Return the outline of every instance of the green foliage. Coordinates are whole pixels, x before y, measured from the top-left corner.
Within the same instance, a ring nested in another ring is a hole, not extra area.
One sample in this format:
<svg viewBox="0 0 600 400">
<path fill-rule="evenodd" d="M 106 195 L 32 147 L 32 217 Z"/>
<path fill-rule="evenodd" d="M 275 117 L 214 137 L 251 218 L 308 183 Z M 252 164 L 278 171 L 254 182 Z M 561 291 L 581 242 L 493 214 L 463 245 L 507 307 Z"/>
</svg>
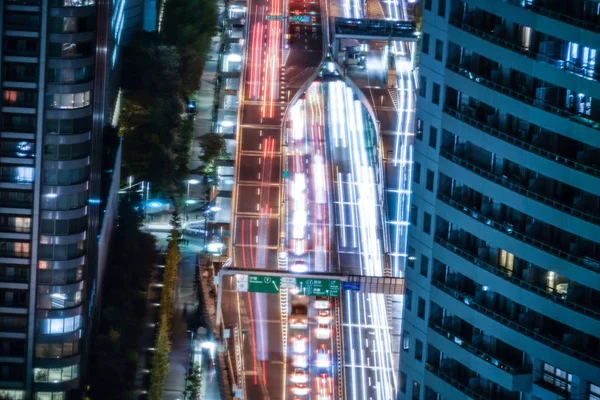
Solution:
<svg viewBox="0 0 600 400">
<path fill-rule="evenodd" d="M 168 357 L 171 349 L 169 338 L 169 325 L 166 316 L 162 315 L 159 324 L 159 329 L 156 340 L 156 344 L 152 360 L 152 365 L 150 373 L 150 384 L 148 392 L 148 400 L 161 400 L 165 384 L 170 368 Z"/>
<path fill-rule="evenodd" d="M 202 378 L 200 366 L 196 361 L 192 366 L 189 373 L 188 377 L 186 381 L 186 399 L 193 400 L 198 400 L 201 392 Z"/>
<path fill-rule="evenodd" d="M 226 143 L 223 135 L 207 133 L 203 135 L 199 138 L 199 144 L 202 150 L 202 155 L 199 157 L 203 164 L 202 171 L 205 176 L 210 176 L 214 171 L 216 160 L 225 159 L 229 156 L 226 151 Z"/>
</svg>

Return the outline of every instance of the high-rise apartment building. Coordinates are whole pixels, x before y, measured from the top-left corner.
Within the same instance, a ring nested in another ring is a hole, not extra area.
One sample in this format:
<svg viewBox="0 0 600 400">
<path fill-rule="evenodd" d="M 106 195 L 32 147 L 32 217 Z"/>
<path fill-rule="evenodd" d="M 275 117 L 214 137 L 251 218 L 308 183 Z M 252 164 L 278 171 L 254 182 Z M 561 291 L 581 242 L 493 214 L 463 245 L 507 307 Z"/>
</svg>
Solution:
<svg viewBox="0 0 600 400">
<path fill-rule="evenodd" d="M 2 89 L 2 110 L 0 126 L 0 398 L 46 400 L 80 399 L 87 352 L 101 274 L 100 269 L 106 258 L 118 184 L 119 155 L 107 165 L 102 149 L 104 127 L 115 107 L 118 89 L 111 76 L 116 65 L 117 49 L 125 24 L 125 0 L 112 1 L 80 0 L 2 0 L 0 4 L 0 31 L 2 35 L 0 78 Z"/>
<path fill-rule="evenodd" d="M 600 400 L 600 44 L 600 2 L 588 0 L 422 0 L 423 11 L 412 200 L 401 362 L 401 399 L 456 399 Z"/>
</svg>

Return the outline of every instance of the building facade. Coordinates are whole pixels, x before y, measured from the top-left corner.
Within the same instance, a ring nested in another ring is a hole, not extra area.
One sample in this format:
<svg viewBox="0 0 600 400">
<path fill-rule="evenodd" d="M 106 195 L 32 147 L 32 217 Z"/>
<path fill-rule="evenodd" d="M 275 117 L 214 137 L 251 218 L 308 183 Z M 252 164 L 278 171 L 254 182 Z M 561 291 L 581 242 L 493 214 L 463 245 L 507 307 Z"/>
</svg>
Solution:
<svg viewBox="0 0 600 400">
<path fill-rule="evenodd" d="M 5 0 L 0 2 L 0 30 L 2 34 L 0 77 L 3 92 L 0 139 L 0 398 L 47 400 L 80 399 L 90 328 L 99 290 L 98 253 L 106 251 L 109 232 L 101 231 L 102 224 L 113 225 L 101 217 L 116 207 L 107 202 L 108 195 L 102 191 L 102 179 L 108 178 L 102 171 L 103 132 L 116 96 L 107 83 L 114 64 L 111 56 L 118 38 L 115 32 L 124 25 L 112 18 L 115 8 L 113 2 L 90 0 Z M 118 177 L 118 162 L 108 173 Z M 123 6 L 115 9 L 123 14 Z"/>
<path fill-rule="evenodd" d="M 600 116 L 600 2 L 589 0 L 421 0 L 423 11 L 413 182 L 401 358 L 401 399 L 569 399 L 600 400 Z"/>
</svg>

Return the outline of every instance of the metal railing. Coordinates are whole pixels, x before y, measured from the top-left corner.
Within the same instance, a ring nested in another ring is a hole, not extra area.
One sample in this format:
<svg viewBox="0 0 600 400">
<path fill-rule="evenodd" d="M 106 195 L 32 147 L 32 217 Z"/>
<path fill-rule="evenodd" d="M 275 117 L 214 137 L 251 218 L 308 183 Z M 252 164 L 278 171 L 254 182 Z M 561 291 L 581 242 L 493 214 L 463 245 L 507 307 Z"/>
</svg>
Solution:
<svg viewBox="0 0 600 400">
<path fill-rule="evenodd" d="M 443 194 L 438 192 L 437 198 L 449 205 L 486 225 L 495 229 L 520 241 L 537 248 L 550 254 L 581 266 L 594 272 L 600 272 L 600 268 L 593 266 L 586 258 L 574 256 L 567 252 L 545 243 L 519 232 L 515 231 L 508 222 L 502 223 L 497 222 L 486 216 L 482 216 L 479 211 L 473 209 L 458 202 Z"/>
<path fill-rule="evenodd" d="M 596 177 L 600 177 L 600 170 L 585 165 L 581 163 L 533 145 L 527 142 L 505 133 L 463 113 L 456 109 L 452 108 L 447 105 L 444 105 L 443 111 L 449 115 L 482 131 L 488 134 L 527 151 L 563 165 Z"/>
<path fill-rule="evenodd" d="M 595 224 L 600 225 L 600 217 L 590 214 L 556 201 L 532 191 L 518 184 L 512 182 L 505 178 L 496 175 L 473 164 L 446 150 L 440 150 L 440 154 L 445 158 L 482 177 L 517 193 L 524 196 L 560 211 L 571 215 L 575 217 Z"/>
<path fill-rule="evenodd" d="M 337 385 L 338 399 L 341 400 L 345 398 L 344 383 L 346 382 L 345 377 L 343 346 L 343 337 L 342 314 L 341 310 L 342 302 L 339 298 L 332 298 L 333 301 L 335 321 L 335 328 L 337 333 L 336 338 L 337 366 Z"/>
<path fill-rule="evenodd" d="M 570 214 L 583 220 L 597 224 L 600 224 L 600 218 L 594 215 L 583 212 L 573 207 L 568 206 L 548 198 L 530 190 L 518 184 L 514 183 L 503 177 L 498 176 L 473 164 L 446 150 L 440 150 L 440 154 L 447 159 L 474 173 L 515 192 L 563 212 Z"/>
<path fill-rule="evenodd" d="M 575 358 L 589 364 L 600 366 L 600 359 L 592 357 L 585 353 L 567 346 L 563 344 L 554 338 L 541 334 L 533 329 L 509 319 L 502 315 L 479 303 L 471 296 L 469 296 L 432 277 L 432 285 L 477 311 L 482 314 L 519 333 L 524 335 Z"/>
<path fill-rule="evenodd" d="M 516 367 L 502 360 L 495 356 L 490 354 L 485 350 L 477 347 L 471 344 L 465 339 L 446 329 L 440 325 L 430 320 L 428 326 L 442 336 L 479 358 L 500 369 L 503 370 L 512 375 L 520 375 L 531 374 L 531 371 L 525 366 Z"/>
<path fill-rule="evenodd" d="M 482 76 L 476 74 L 450 62 L 446 62 L 446 68 L 472 81 L 489 88 L 497 92 L 520 101 L 533 107 L 538 108 L 555 115 L 568 119 L 572 121 L 595 129 L 599 129 L 600 123 L 592 120 L 581 114 L 575 113 L 559 107 L 549 104 L 543 100 L 530 97 L 508 87 L 502 85 Z"/>
<path fill-rule="evenodd" d="M 553 58 L 545 54 L 536 52 L 500 37 L 481 30 L 456 19 L 451 19 L 450 24 L 477 36 L 485 40 L 525 56 L 533 60 L 543 62 L 555 68 L 580 77 L 588 79 L 590 78 L 597 81 L 600 81 L 600 74 L 591 69 L 587 68 L 579 67 L 568 61 Z M 582 72 L 578 72 L 577 68 L 581 68 Z"/>
<path fill-rule="evenodd" d="M 429 363 L 425 363 L 426 370 L 432 373 L 454 387 L 464 393 L 470 397 L 474 399 L 481 400 L 488 400 L 489 398 L 478 393 L 468 387 L 468 386 L 454 378 L 450 375 L 444 372 L 440 369 L 436 367 Z"/>
<path fill-rule="evenodd" d="M 475 265 L 507 281 L 558 304 L 595 319 L 600 320 L 600 312 L 574 302 L 565 297 L 561 296 L 537 286 L 515 276 L 511 271 L 499 266 L 494 266 L 484 261 L 463 249 L 436 235 L 434 241 L 449 250 Z"/>
<path fill-rule="evenodd" d="M 596 32 L 600 32 L 600 24 L 591 22 L 567 15 L 551 10 L 547 8 L 536 5 L 531 2 L 527 3 L 517 0 L 504 0 L 506 3 L 518 6 L 522 8 L 529 9 L 536 13 L 573 25 L 583 28 L 590 31 Z"/>
</svg>

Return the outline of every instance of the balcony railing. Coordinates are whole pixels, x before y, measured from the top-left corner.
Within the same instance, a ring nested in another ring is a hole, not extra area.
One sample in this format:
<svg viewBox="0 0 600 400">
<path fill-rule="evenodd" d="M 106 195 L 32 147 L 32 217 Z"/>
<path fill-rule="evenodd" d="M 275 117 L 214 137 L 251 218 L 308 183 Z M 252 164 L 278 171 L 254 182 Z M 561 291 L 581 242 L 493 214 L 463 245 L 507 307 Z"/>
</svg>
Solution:
<svg viewBox="0 0 600 400">
<path fill-rule="evenodd" d="M 426 363 L 425 366 L 427 371 L 432 373 L 457 389 L 464 393 L 468 396 L 474 399 L 481 400 L 488 400 L 488 397 L 480 394 L 471 389 L 466 385 L 445 372 L 429 363 Z"/>
<path fill-rule="evenodd" d="M 536 13 L 573 25 L 580 27 L 593 32 L 600 32 L 600 25 L 592 22 L 587 21 L 574 17 L 557 12 L 544 7 L 529 3 L 525 3 L 519 0 L 503 0 L 507 3 L 511 4 L 527 9 L 531 10 Z"/>
<path fill-rule="evenodd" d="M 551 105 L 541 100 L 530 97 L 512 89 L 495 82 L 452 63 L 446 62 L 446 68 L 470 80 L 487 87 L 497 92 L 520 101 L 533 107 L 541 109 L 550 113 L 570 120 L 577 123 L 596 129 L 600 129 L 600 123 L 592 120 L 586 116 L 581 114 L 571 112 L 563 108 Z"/>
<path fill-rule="evenodd" d="M 440 154 L 444 157 L 466 169 L 484 178 L 515 192 L 538 202 L 575 217 L 600 226 L 600 217 L 582 211 L 558 202 L 549 198 L 532 191 L 518 184 L 511 182 L 507 179 L 496 175 L 473 164 L 445 150 L 440 150 Z"/>
<path fill-rule="evenodd" d="M 480 222 L 516 239 L 539 249 L 550 254 L 586 268 L 594 272 L 600 272 L 600 263 L 590 261 L 589 257 L 582 257 L 574 256 L 564 251 L 540 241 L 522 233 L 515 231 L 509 223 L 500 223 L 480 214 L 480 212 L 464 205 L 439 192 L 436 197 L 445 203 L 475 219 Z"/>
<path fill-rule="evenodd" d="M 484 261 L 461 248 L 454 245 L 441 237 L 436 235 L 434 239 L 437 243 L 475 265 L 518 286 L 538 295 L 555 303 L 566 307 L 589 317 L 600 320 L 600 312 L 594 310 L 590 308 L 571 301 L 567 298 L 548 291 L 532 284 L 515 276 L 508 270 L 498 266 L 494 266 Z"/>
<path fill-rule="evenodd" d="M 587 353 L 574 349 L 563 344 L 554 338 L 536 332 L 537 328 L 532 329 L 526 326 L 509 319 L 483 305 L 476 302 L 474 298 L 448 286 L 439 280 L 432 278 L 432 285 L 458 300 L 482 314 L 519 333 L 529 337 L 550 347 L 589 364 L 600 366 L 600 359 L 588 355 Z"/>
<path fill-rule="evenodd" d="M 471 344 L 466 340 L 458 336 L 450 331 L 430 320 L 428 326 L 442 336 L 448 339 L 453 343 L 461 347 L 470 353 L 480 358 L 498 368 L 512 375 L 523 375 L 532 373 L 524 366 L 517 367 L 513 366 L 506 362 L 501 360 L 495 356 L 488 353 L 484 350 L 476 347 Z"/>
<path fill-rule="evenodd" d="M 482 131 L 501 140 L 547 159 L 596 177 L 600 177 L 600 170 L 594 168 L 541 148 L 514 137 L 492 127 L 455 109 L 445 105 L 443 110 L 449 115 Z"/>
<path fill-rule="evenodd" d="M 553 58 L 545 54 L 536 52 L 505 39 L 476 28 L 466 23 L 455 19 L 451 19 L 450 23 L 455 26 L 494 44 L 525 56 L 533 60 L 543 62 L 555 68 L 586 79 L 591 79 L 596 81 L 600 81 L 600 74 L 589 68 L 579 67 L 568 61 Z"/>
</svg>

